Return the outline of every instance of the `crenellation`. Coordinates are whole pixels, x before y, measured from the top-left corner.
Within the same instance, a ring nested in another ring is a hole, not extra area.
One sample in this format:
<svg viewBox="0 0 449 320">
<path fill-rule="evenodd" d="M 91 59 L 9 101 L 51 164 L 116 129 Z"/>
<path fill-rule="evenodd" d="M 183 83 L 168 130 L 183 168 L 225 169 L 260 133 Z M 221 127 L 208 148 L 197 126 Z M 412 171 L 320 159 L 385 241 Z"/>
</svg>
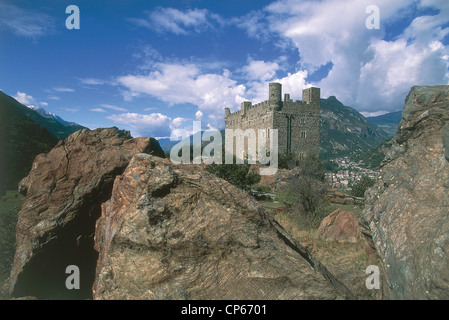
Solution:
<svg viewBox="0 0 449 320">
<path fill-rule="evenodd" d="M 320 89 L 315 87 L 309 88 L 303 90 L 303 100 L 292 101 L 288 92 L 284 96 L 284 101 L 282 101 L 282 85 L 279 83 L 270 83 L 268 100 L 252 105 L 252 102 L 246 101 L 241 103 L 241 110 L 231 113 L 227 107 L 225 111 L 225 123 L 226 129 L 254 129 L 256 133 L 258 129 L 265 129 L 267 134 L 265 136 L 267 143 L 269 147 L 269 129 L 278 129 L 278 149 L 279 153 L 291 152 L 301 157 L 311 154 L 312 155 L 319 156 L 320 132 Z"/>
</svg>

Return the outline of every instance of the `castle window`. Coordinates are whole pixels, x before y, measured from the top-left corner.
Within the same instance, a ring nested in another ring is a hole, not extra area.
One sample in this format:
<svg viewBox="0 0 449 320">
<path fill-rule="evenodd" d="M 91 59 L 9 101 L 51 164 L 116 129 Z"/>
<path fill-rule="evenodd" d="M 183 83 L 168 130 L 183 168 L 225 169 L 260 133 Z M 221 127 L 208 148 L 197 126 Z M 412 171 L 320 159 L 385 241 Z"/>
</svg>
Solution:
<svg viewBox="0 0 449 320">
<path fill-rule="evenodd" d="M 304 153 L 299 153 L 299 160 L 303 160 L 305 157 Z"/>
<path fill-rule="evenodd" d="M 300 133 L 300 137 L 302 138 L 306 138 L 306 133 L 307 132 L 303 131 Z"/>
<path fill-rule="evenodd" d="M 300 121 L 301 124 L 305 124 L 305 119 L 303 118 L 301 118 Z"/>
</svg>

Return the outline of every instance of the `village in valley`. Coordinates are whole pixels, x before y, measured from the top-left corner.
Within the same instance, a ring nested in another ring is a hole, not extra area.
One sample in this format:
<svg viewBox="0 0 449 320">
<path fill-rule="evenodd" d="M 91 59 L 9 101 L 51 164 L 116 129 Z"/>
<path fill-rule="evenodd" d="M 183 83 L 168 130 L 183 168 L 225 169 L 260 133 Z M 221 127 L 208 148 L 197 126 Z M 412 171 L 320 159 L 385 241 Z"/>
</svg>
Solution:
<svg viewBox="0 0 449 320">
<path fill-rule="evenodd" d="M 337 172 L 326 172 L 326 180 L 331 184 L 333 188 L 342 189 L 347 189 L 360 181 L 362 177 L 366 176 L 376 181 L 380 175 L 379 171 L 366 168 L 362 161 L 354 162 L 356 161 L 351 160 L 349 156 L 329 160 L 336 164 L 339 168 Z"/>
</svg>

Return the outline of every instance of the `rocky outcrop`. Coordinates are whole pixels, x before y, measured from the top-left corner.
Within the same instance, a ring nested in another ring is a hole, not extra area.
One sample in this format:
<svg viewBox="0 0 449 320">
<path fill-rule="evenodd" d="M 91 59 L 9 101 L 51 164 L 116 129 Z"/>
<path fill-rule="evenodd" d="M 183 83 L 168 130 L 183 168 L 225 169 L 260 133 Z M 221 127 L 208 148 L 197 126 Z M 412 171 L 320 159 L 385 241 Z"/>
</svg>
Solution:
<svg viewBox="0 0 449 320">
<path fill-rule="evenodd" d="M 306 249 L 290 237 L 252 197 L 223 180 L 218 178 L 197 166 L 189 165 L 174 166 L 168 159 L 162 159 L 139 153 L 133 159 L 123 174 L 115 179 L 111 200 L 103 204 L 101 216 L 96 225 L 95 246 L 99 253 L 93 293 L 95 299 L 336 299 L 351 295 Z"/>
<path fill-rule="evenodd" d="M 413 87 L 407 98 L 398 132 L 391 142 L 381 169 L 381 176 L 378 183 L 366 193 L 366 207 L 360 221 L 363 233 L 371 236 L 373 245 L 381 258 L 385 275 L 383 288 L 385 297 L 395 299 L 449 299 L 449 159 L 448 155 L 449 145 L 448 138 L 449 108 L 449 86 L 436 86 L 434 87 Z"/>
<path fill-rule="evenodd" d="M 112 186 L 115 177 L 123 172 L 134 154 L 143 152 L 163 157 L 164 155 L 157 141 L 151 138 L 140 138 L 132 139 L 129 132 L 115 128 L 91 130 L 84 129 L 76 132 L 57 144 L 49 153 L 37 156 L 33 164 L 31 172 L 20 182 L 19 189 L 27 197 L 18 216 L 16 238 L 17 248 L 10 276 L 10 286 L 9 290 L 13 297 L 32 296 L 39 298 L 69 298 L 78 297 L 87 298 L 91 297 L 91 286 L 94 277 L 97 254 L 93 247 L 93 239 L 95 224 L 100 215 L 100 205 L 111 197 Z M 68 276 L 65 272 L 68 265 L 77 265 L 81 270 L 81 289 L 69 291 L 65 287 L 65 281 Z"/>
<path fill-rule="evenodd" d="M 346 211 L 341 209 L 337 209 L 330 214 L 325 218 L 324 218 L 315 234 L 316 238 L 328 241 L 356 242 L 360 239 L 361 235 L 360 228 L 358 224 L 358 220 L 352 212 Z"/>
</svg>

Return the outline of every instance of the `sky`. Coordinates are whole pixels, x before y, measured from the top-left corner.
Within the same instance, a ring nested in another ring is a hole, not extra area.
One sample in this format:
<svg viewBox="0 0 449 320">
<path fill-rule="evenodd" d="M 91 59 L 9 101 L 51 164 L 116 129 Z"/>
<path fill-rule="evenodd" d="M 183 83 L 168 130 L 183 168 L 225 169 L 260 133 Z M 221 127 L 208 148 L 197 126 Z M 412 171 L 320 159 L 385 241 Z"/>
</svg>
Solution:
<svg viewBox="0 0 449 320">
<path fill-rule="evenodd" d="M 367 116 L 402 110 L 406 96 L 413 85 L 449 85 L 449 0 L 230 0 L 110 0 L 106 1 L 92 0 L 0 0 L 0 90 L 29 106 L 38 106 L 67 120 L 92 128 L 116 126 L 130 131 L 133 136 L 169 137 L 171 133 L 179 129 L 192 127 L 192 121 L 200 121 L 204 129 L 224 129 L 224 108 L 238 111 L 242 101 L 261 102 L 268 99 L 268 83 L 281 82 L 284 93 L 290 93 L 292 99 L 302 100 L 302 89 L 313 86 L 321 88 L 322 99 L 332 96 Z M 79 8 L 79 29 L 68 29 L 66 21 L 73 25 L 73 11 L 65 11 L 71 4 Z"/>
</svg>

